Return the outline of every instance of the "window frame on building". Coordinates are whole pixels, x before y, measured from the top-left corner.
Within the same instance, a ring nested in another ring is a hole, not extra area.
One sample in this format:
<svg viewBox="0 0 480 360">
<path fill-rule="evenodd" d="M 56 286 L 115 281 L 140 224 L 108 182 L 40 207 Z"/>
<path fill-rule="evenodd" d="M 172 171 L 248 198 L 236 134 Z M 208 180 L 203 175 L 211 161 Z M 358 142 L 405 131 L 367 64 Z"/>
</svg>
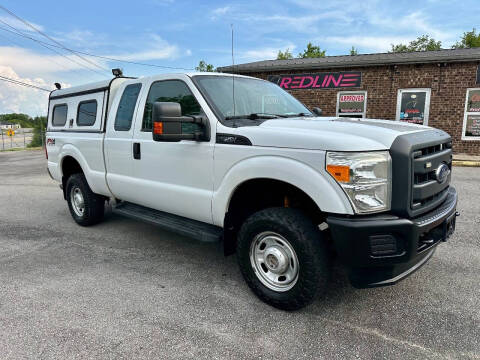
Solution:
<svg viewBox="0 0 480 360">
<path fill-rule="evenodd" d="M 431 93 L 431 88 L 402 88 L 397 90 L 397 98 L 396 115 L 395 120 L 398 121 L 404 121 L 400 119 L 400 118 L 402 94 L 406 92 L 406 93 L 413 92 L 424 92 L 426 93 L 425 104 L 423 124 L 422 125 L 428 126 L 430 109 Z"/>
<path fill-rule="evenodd" d="M 367 95 L 368 91 L 366 90 L 353 90 L 343 91 L 343 90 L 337 92 L 336 110 L 336 117 L 350 117 L 354 116 L 357 117 L 358 115 L 362 115 L 361 118 L 366 118 L 367 106 Z M 361 113 L 339 113 L 340 107 L 340 98 L 341 94 L 351 94 L 354 93 L 363 93 L 364 97 L 364 101 L 363 112 Z"/>
<path fill-rule="evenodd" d="M 467 111 L 468 107 L 468 102 L 469 92 L 473 90 L 477 90 L 480 91 L 480 87 L 475 87 L 477 88 L 468 88 L 466 91 L 464 110 L 464 112 L 462 128 L 461 140 L 466 141 L 478 141 L 480 140 L 480 136 L 466 136 L 465 134 L 467 122 L 467 119 L 469 115 L 473 115 L 480 116 L 480 112 L 469 112 Z"/>
</svg>

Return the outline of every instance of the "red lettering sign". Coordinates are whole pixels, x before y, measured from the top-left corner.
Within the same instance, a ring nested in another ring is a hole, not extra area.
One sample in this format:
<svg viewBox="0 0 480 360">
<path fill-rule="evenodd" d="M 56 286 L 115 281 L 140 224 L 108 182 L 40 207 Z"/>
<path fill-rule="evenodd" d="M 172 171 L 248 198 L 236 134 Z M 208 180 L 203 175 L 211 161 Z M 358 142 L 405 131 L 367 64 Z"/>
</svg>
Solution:
<svg viewBox="0 0 480 360">
<path fill-rule="evenodd" d="M 361 72 L 340 72 L 338 73 L 325 73 L 305 74 L 283 75 L 271 75 L 267 77 L 268 81 L 274 82 L 282 88 L 287 90 L 292 89 L 303 89 L 316 88 L 320 89 L 337 88 L 349 88 L 360 87 L 361 83 Z M 348 100 L 354 102 L 360 102 L 364 100 L 355 99 L 357 100 Z"/>
</svg>

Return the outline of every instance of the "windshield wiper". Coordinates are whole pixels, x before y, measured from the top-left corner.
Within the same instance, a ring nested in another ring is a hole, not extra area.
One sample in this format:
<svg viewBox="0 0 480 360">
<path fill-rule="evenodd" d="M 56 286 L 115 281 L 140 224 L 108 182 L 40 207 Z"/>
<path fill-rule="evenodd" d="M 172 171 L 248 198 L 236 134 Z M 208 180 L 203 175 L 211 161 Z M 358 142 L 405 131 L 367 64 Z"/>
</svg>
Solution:
<svg viewBox="0 0 480 360">
<path fill-rule="evenodd" d="M 225 120 L 240 119 L 248 119 L 252 120 L 259 119 L 273 119 L 281 117 L 283 118 L 288 116 L 279 114 L 261 113 L 250 113 L 252 114 L 241 115 L 229 116 L 225 117 Z"/>
<path fill-rule="evenodd" d="M 311 114 L 300 112 L 302 113 L 290 114 L 284 116 L 286 117 L 309 117 L 313 116 Z"/>
</svg>

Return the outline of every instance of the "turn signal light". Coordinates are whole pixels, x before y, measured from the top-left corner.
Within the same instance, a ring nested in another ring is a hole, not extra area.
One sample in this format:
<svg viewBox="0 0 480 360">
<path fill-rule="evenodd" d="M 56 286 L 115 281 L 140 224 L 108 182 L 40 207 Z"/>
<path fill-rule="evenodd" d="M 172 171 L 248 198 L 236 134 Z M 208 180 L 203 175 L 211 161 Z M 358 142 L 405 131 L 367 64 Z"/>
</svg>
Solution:
<svg viewBox="0 0 480 360">
<path fill-rule="evenodd" d="M 153 127 L 153 133 L 158 135 L 162 135 L 163 133 L 163 122 L 154 122 Z"/>
<path fill-rule="evenodd" d="M 327 171 L 339 182 L 344 182 L 348 183 L 350 180 L 350 170 L 349 166 L 341 165 L 329 165 L 331 164 L 327 165 Z"/>
</svg>

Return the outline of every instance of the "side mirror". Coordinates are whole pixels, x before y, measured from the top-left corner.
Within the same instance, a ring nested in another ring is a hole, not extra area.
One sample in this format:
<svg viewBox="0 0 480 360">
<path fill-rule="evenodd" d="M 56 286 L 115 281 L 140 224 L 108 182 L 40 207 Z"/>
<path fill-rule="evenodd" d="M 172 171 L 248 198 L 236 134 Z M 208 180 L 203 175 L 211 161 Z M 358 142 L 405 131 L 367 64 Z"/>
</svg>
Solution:
<svg viewBox="0 0 480 360">
<path fill-rule="evenodd" d="M 315 115 L 319 116 L 322 116 L 322 109 L 321 109 L 318 107 L 314 107 L 313 109 L 312 107 L 312 111 Z"/>
<path fill-rule="evenodd" d="M 187 116 L 181 116 L 181 106 L 179 103 L 171 102 L 154 102 L 152 112 L 153 128 L 152 135 L 154 141 L 178 141 L 185 140 L 206 141 L 210 141 L 210 133 L 207 119 L 201 115 Z M 197 124 L 198 130 L 184 134 L 182 125 L 187 123 Z"/>
</svg>

